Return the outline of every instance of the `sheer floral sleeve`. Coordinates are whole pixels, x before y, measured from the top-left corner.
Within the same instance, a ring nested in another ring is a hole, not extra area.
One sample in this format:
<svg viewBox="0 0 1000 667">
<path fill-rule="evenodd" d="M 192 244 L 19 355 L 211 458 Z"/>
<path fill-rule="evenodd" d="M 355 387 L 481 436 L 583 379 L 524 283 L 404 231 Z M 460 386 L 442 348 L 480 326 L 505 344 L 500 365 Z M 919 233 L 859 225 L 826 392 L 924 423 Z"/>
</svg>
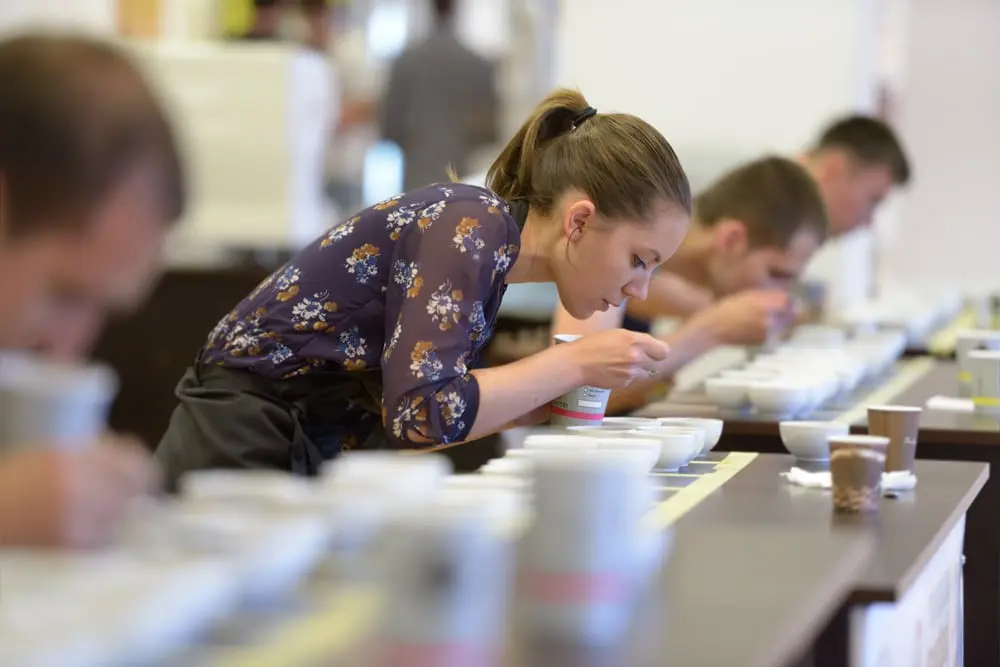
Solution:
<svg viewBox="0 0 1000 667">
<path fill-rule="evenodd" d="M 519 235 L 516 224 L 496 197 L 483 196 L 479 199 L 442 200 L 422 211 L 416 223 L 408 226 L 396 248 L 391 268 L 392 274 L 386 297 L 386 341 L 382 355 L 384 424 L 389 437 L 402 447 L 424 446 L 459 442 L 467 437 L 479 409 L 479 385 L 468 369 L 490 336 L 483 306 L 500 297 L 503 281 L 518 252 Z"/>
</svg>

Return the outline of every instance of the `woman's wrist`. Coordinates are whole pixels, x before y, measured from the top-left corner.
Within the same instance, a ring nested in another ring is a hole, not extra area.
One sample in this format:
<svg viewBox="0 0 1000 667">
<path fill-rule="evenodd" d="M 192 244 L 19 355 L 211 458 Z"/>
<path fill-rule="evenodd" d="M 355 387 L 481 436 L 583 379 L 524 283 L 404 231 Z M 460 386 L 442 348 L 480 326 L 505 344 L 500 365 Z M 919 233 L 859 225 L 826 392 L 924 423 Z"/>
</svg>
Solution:
<svg viewBox="0 0 1000 667">
<path fill-rule="evenodd" d="M 550 364 L 553 368 L 553 372 L 562 373 L 574 388 L 587 384 L 586 371 L 587 360 L 581 358 L 578 347 L 571 343 L 555 344 L 538 354 L 551 356 Z"/>
</svg>

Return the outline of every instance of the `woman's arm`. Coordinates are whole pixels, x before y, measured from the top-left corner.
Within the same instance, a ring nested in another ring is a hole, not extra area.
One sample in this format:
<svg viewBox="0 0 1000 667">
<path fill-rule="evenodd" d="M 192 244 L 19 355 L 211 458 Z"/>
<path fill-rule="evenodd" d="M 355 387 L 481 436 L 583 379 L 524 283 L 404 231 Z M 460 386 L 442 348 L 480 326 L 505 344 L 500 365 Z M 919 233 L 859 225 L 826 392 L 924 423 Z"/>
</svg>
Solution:
<svg viewBox="0 0 1000 667">
<path fill-rule="evenodd" d="M 470 371 L 472 350 L 490 336 L 483 305 L 495 295 L 497 285 L 503 280 L 519 239 L 515 223 L 490 202 L 463 200 L 436 204 L 431 216 L 422 212 L 406 230 L 394 257 L 392 283 L 386 295 L 386 343 L 383 354 L 385 424 L 389 435 L 403 448 L 451 444 L 482 437 L 498 430 L 581 383 L 570 352 L 550 351 L 498 368 Z"/>
<path fill-rule="evenodd" d="M 554 346 L 533 355 L 512 363 L 497 367 L 471 371 L 478 381 L 480 396 L 480 408 L 470 435 L 470 439 L 480 438 L 502 429 L 519 416 L 525 415 L 576 388 L 584 384 L 580 366 L 574 363 L 568 346 Z"/>
</svg>

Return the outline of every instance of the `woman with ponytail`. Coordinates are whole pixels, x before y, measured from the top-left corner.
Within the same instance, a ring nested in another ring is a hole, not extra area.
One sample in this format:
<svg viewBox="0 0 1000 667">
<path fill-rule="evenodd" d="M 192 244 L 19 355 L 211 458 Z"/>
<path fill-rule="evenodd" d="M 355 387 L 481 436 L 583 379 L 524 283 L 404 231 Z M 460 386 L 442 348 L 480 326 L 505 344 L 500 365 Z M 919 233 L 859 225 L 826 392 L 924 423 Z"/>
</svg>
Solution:
<svg viewBox="0 0 1000 667">
<path fill-rule="evenodd" d="M 670 144 L 655 128 L 633 115 L 597 113 L 577 91 L 560 90 L 547 97 L 518 131 L 488 172 L 487 188 L 455 183 L 435 184 L 385 200 L 335 226 L 262 283 L 217 324 L 178 387 L 179 404 L 156 454 L 172 483 L 186 470 L 224 467 L 267 467 L 314 475 L 323 461 L 351 448 L 424 449 L 470 441 L 534 418 L 555 398 L 583 384 L 615 389 L 659 371 L 667 362 L 668 346 L 646 334 L 618 330 L 599 333 L 498 368 L 478 368 L 508 283 L 553 281 L 567 310 L 579 319 L 620 305 L 627 298 L 643 299 L 653 271 L 678 248 L 690 220 L 691 196 L 687 178 Z"/>
</svg>

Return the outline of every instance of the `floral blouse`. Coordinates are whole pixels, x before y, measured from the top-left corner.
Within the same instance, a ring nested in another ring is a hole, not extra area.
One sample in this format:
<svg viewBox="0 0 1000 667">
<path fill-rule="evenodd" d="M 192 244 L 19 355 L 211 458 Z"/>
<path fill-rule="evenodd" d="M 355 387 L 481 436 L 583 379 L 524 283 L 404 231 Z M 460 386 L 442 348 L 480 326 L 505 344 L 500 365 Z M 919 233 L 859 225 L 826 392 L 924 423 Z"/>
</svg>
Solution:
<svg viewBox="0 0 1000 667">
<path fill-rule="evenodd" d="M 505 287 L 505 278 L 519 252 L 520 231 L 508 204 L 486 188 L 456 183 L 429 186 L 386 200 L 333 227 L 264 281 L 216 325 L 198 356 L 199 363 L 247 370 L 276 380 L 331 369 L 354 371 L 381 368 L 383 386 L 383 422 L 390 438 L 403 444 L 454 443 L 466 438 L 479 410 L 479 387 L 469 369 L 475 366 L 491 336 Z"/>
</svg>

